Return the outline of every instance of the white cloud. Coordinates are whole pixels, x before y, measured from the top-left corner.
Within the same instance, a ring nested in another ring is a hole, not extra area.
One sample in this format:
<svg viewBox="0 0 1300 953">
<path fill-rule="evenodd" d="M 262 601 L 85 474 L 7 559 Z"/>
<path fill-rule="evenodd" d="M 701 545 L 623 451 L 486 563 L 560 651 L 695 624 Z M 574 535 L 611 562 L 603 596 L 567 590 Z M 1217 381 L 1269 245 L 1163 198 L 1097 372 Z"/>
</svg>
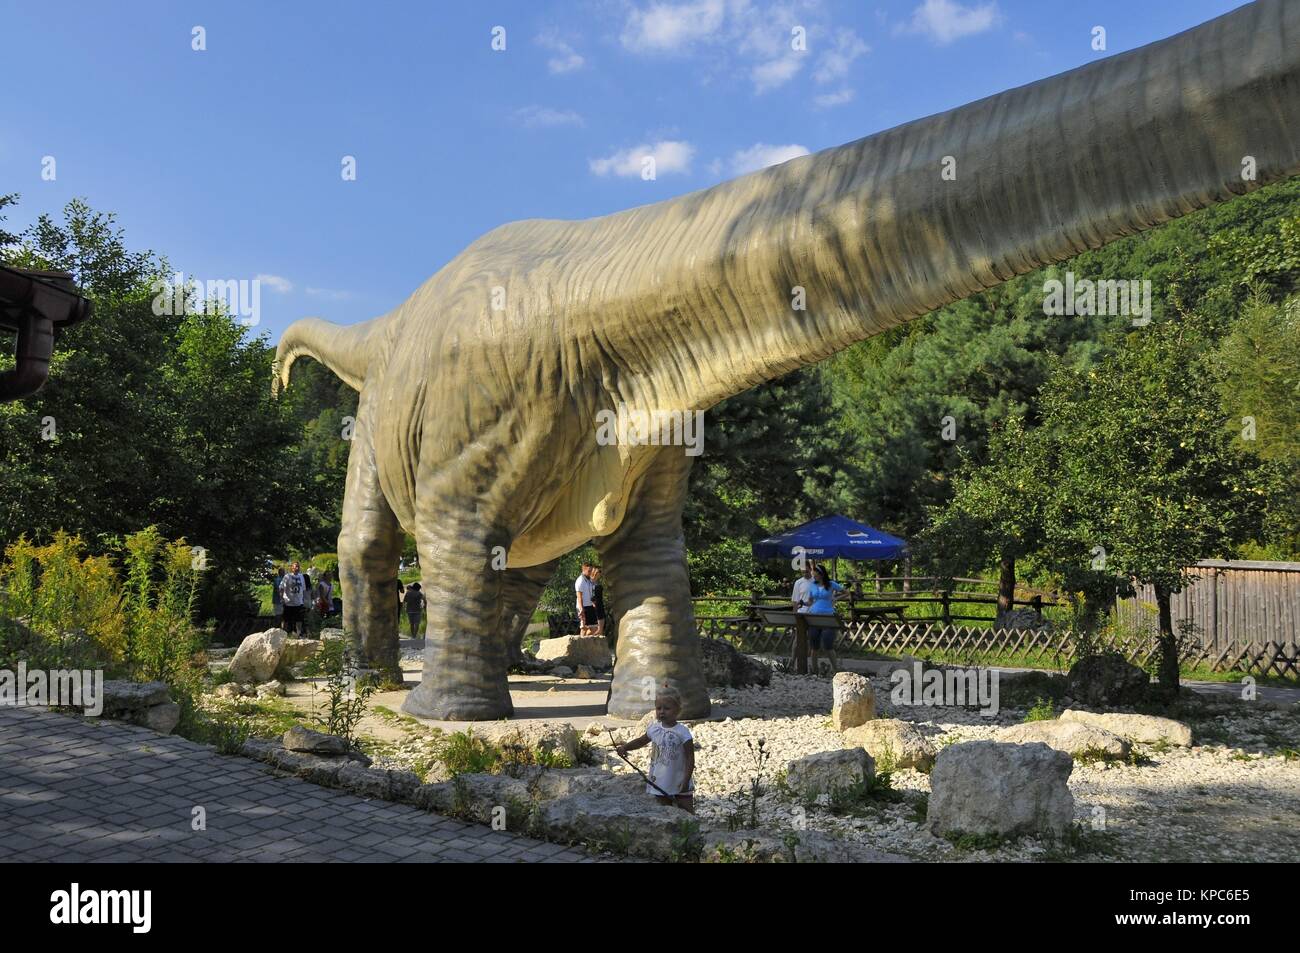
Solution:
<svg viewBox="0 0 1300 953">
<path fill-rule="evenodd" d="M 845 88 L 833 93 L 823 94 L 814 97 L 814 103 L 818 109 L 826 109 L 845 104 L 853 100 L 855 96 L 855 91 L 850 88 Z"/>
<path fill-rule="evenodd" d="M 799 144 L 773 145 L 759 143 L 733 154 L 730 163 L 732 174 L 741 175 L 782 163 L 801 156 L 810 155 L 810 150 Z"/>
<path fill-rule="evenodd" d="M 570 43 L 563 39 L 554 30 L 539 35 L 536 39 L 537 43 L 554 54 L 548 61 L 548 69 L 553 74 L 562 74 L 571 72 L 581 68 L 585 63 L 585 58 L 574 49 Z"/>
<path fill-rule="evenodd" d="M 700 0 L 692 3 L 652 3 L 644 10 L 634 9 L 629 16 L 621 36 L 621 42 L 626 48 L 639 52 L 683 52 L 696 42 L 706 38 L 720 30 L 724 21 L 725 6 L 723 0 Z"/>
<path fill-rule="evenodd" d="M 748 76 L 757 95 L 784 86 L 815 63 L 818 83 L 841 81 L 854 59 L 870 50 L 853 30 L 834 27 L 825 0 L 653 0 L 628 4 L 630 9 L 620 37 L 623 47 L 635 53 L 653 55 L 693 56 L 705 82 L 711 83 L 721 77 Z"/>
<path fill-rule="evenodd" d="M 976 6 L 964 6 L 954 0 L 925 0 L 913 13 L 911 21 L 895 28 L 895 33 L 918 33 L 927 36 L 940 45 L 946 45 L 960 38 L 986 31 L 994 26 L 1002 16 L 995 1 Z"/>
<path fill-rule="evenodd" d="M 280 276 L 268 274 L 259 274 L 255 276 L 255 280 L 267 287 L 272 291 L 279 293 L 287 293 L 292 291 L 294 286 L 292 282 L 287 279 Z"/>
<path fill-rule="evenodd" d="M 761 93 L 784 84 L 794 77 L 803 66 L 802 54 L 792 53 L 791 54 L 759 65 L 752 69 L 751 74 L 755 87 L 755 92 Z"/>
<path fill-rule="evenodd" d="M 835 41 L 828 51 L 822 54 L 813 75 L 816 82 L 823 84 L 834 82 L 843 79 L 856 58 L 870 52 L 870 47 L 852 30 L 837 30 L 835 36 Z"/>
<path fill-rule="evenodd" d="M 640 177 L 647 157 L 653 156 L 656 175 L 688 172 L 695 150 L 691 144 L 683 141 L 665 140 L 616 152 L 608 157 L 589 160 L 590 171 L 597 176 L 615 175 L 622 177 Z"/>
<path fill-rule="evenodd" d="M 518 109 L 513 115 L 515 121 L 526 128 L 544 128 L 568 125 L 584 126 L 584 122 L 581 116 L 573 110 L 560 110 L 548 107 L 534 105 Z"/>
</svg>

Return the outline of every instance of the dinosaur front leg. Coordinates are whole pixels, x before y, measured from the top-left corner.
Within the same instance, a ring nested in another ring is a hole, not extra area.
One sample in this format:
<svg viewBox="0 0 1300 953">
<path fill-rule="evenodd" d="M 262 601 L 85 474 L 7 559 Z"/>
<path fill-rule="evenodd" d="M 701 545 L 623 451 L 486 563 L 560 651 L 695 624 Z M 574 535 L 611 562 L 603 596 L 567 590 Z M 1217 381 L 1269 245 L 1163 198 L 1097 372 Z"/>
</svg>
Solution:
<svg viewBox="0 0 1300 953">
<path fill-rule="evenodd" d="M 362 666 L 379 670 L 395 680 L 401 682 L 396 581 L 403 540 L 401 528 L 379 485 L 375 451 L 370 423 L 370 402 L 363 396 L 357 415 L 349 461 L 338 547 L 339 570 L 344 600 L 344 627 L 349 633 Z"/>
<path fill-rule="evenodd" d="M 506 641 L 508 664 L 516 664 L 522 657 L 522 642 L 544 589 L 559 563 L 558 559 L 536 566 L 505 570 L 503 579 L 501 625 Z"/>
<path fill-rule="evenodd" d="M 427 609 L 426 643 L 424 667 L 420 685 L 409 694 L 401 709 L 408 714 L 440 720 L 492 720 L 508 717 L 513 711 L 508 685 L 506 641 L 501 628 L 505 571 L 492 568 L 493 551 L 499 546 L 508 553 L 509 539 L 491 529 L 483 513 L 470 503 L 424 521 L 416 529 Z"/>
<path fill-rule="evenodd" d="M 609 536 L 595 540 L 613 596 L 612 609 L 618 620 L 617 660 L 608 707 L 609 715 L 636 719 L 654 707 L 654 687 L 670 681 L 680 692 L 683 700 L 682 718 L 707 717 L 710 707 L 690 595 L 682 521 L 682 513 L 691 459 L 679 448 L 665 449 L 639 484 L 620 528 Z"/>
</svg>

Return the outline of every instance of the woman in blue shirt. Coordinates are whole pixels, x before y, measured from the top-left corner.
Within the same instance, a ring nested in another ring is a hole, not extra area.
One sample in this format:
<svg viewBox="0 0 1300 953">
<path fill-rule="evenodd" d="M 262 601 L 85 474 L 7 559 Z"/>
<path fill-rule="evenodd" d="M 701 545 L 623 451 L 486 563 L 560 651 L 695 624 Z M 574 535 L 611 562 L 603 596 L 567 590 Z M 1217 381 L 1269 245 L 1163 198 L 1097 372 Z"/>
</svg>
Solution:
<svg viewBox="0 0 1300 953">
<path fill-rule="evenodd" d="M 811 601 L 808 613 L 826 615 L 834 614 L 834 602 L 835 594 L 844 590 L 842 585 L 830 579 L 828 572 L 823 564 L 814 564 L 813 569 L 813 578 L 807 590 L 808 597 Z M 838 664 L 834 649 L 834 641 L 837 630 L 833 628 L 811 627 L 807 630 L 811 655 L 811 669 L 814 674 L 820 674 L 819 652 L 825 652 L 830 663 L 832 677 L 838 669 Z"/>
</svg>

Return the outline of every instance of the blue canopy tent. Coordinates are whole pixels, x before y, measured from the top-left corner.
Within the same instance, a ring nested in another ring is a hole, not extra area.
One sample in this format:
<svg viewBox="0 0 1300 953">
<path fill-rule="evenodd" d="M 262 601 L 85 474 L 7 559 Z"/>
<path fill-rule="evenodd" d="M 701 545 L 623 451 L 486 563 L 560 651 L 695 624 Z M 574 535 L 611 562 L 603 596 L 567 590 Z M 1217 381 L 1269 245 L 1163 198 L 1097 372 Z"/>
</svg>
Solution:
<svg viewBox="0 0 1300 953">
<path fill-rule="evenodd" d="M 811 521 L 753 544 L 752 551 L 756 559 L 789 558 L 798 554 L 815 559 L 831 558 L 833 564 L 832 579 L 837 573 L 837 564 L 840 557 L 853 560 L 879 560 L 903 558 L 908 555 L 908 544 L 902 539 L 839 515 L 831 515 Z M 802 674 L 807 671 L 807 624 L 823 626 L 834 621 L 833 615 L 822 621 L 814 621 L 821 618 L 789 612 L 777 615 L 765 609 L 759 609 L 765 621 L 776 622 L 783 614 L 793 620 L 795 628 L 793 659 L 796 673 Z"/>
<path fill-rule="evenodd" d="M 793 556 L 799 547 L 806 556 L 836 559 L 841 557 L 854 560 L 900 559 L 908 553 L 907 541 L 840 515 L 832 515 L 814 520 L 753 544 L 752 550 L 755 557 L 761 559 L 787 557 Z"/>
</svg>

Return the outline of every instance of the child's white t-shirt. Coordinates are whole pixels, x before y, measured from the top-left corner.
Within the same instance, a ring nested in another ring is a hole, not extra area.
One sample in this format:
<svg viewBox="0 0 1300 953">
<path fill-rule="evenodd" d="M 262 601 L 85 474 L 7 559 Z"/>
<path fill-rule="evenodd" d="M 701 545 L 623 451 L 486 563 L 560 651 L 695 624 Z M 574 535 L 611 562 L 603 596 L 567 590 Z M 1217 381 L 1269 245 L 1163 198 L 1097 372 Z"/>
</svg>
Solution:
<svg viewBox="0 0 1300 953">
<path fill-rule="evenodd" d="M 646 733 L 652 743 L 651 760 L 648 775 L 651 782 L 670 795 L 682 794 L 682 783 L 686 774 L 685 746 L 692 743 L 693 737 L 688 728 L 679 722 L 669 729 L 657 721 L 650 723 Z M 661 797 L 661 792 L 648 785 L 647 792 Z M 694 789 L 693 777 L 689 789 Z"/>
</svg>

